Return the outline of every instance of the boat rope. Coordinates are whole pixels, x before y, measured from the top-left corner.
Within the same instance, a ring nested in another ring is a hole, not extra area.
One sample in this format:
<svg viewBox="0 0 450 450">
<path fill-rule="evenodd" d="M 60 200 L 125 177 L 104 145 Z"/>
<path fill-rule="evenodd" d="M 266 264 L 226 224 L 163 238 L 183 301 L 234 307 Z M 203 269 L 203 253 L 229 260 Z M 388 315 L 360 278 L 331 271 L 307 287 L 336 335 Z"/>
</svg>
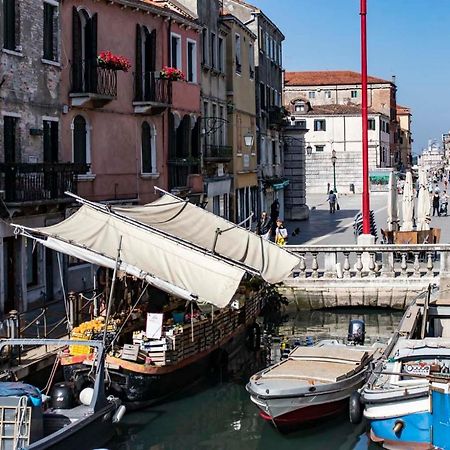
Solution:
<svg viewBox="0 0 450 450">
<path fill-rule="evenodd" d="M 56 374 L 57 369 L 60 362 L 60 358 L 59 355 L 57 355 L 52 368 L 49 378 L 46 385 L 45 386 L 42 390 L 47 396 L 48 394 L 50 389 L 53 383 L 53 380 Z"/>
<path fill-rule="evenodd" d="M 64 303 L 67 321 L 67 329 L 69 333 L 71 330 L 72 325 L 70 321 L 70 316 L 69 307 L 67 299 L 65 287 L 64 285 L 63 272 L 61 260 L 61 256 L 59 252 L 56 252 L 57 257 L 59 274 Z"/>
<path fill-rule="evenodd" d="M 127 322 L 135 309 L 140 302 L 149 285 L 147 282 L 144 288 L 139 296 L 137 300 L 130 310 L 127 316 L 120 327 L 117 331 L 116 334 L 110 344 L 106 347 L 105 352 L 107 352 L 113 345 L 115 341 L 116 341 Z"/>
</svg>

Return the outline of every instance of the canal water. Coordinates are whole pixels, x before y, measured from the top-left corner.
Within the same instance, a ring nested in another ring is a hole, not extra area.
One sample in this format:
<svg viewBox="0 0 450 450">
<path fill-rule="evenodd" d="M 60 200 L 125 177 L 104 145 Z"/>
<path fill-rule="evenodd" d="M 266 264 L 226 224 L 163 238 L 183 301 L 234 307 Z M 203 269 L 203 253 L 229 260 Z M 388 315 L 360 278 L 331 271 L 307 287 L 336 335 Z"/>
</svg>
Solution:
<svg viewBox="0 0 450 450">
<path fill-rule="evenodd" d="M 284 450 L 292 449 L 311 450 L 358 450 L 375 449 L 379 447 L 369 443 L 364 424 L 355 427 L 349 423 L 346 415 L 311 424 L 294 433 L 284 435 L 277 432 L 271 425 L 266 423 L 259 417 L 257 409 L 250 401 L 245 389 L 245 384 L 248 374 L 227 381 L 213 384 L 203 382 L 189 389 L 166 403 L 138 412 L 127 414 L 117 429 L 117 437 L 106 447 L 110 450 Z M 337 311 L 290 312 L 286 320 L 279 328 L 279 333 L 289 336 L 324 338 L 342 338 L 346 336 L 349 319 L 365 319 L 368 342 L 387 340 L 395 329 L 403 313 L 384 310 L 335 310 Z"/>
</svg>

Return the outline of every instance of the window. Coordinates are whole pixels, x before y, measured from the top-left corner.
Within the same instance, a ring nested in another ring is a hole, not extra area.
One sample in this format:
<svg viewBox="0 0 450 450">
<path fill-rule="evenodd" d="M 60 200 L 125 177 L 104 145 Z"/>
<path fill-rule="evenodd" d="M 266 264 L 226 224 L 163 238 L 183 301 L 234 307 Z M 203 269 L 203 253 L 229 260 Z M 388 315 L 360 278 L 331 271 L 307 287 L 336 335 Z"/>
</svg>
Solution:
<svg viewBox="0 0 450 450">
<path fill-rule="evenodd" d="M 18 7 L 19 9 L 19 2 L 15 0 L 3 0 L 3 48 L 14 51 L 17 51 L 19 48 L 19 14 Z"/>
<path fill-rule="evenodd" d="M 202 30 L 202 64 L 208 65 L 208 57 L 207 59 L 208 51 L 208 44 L 207 39 L 208 33 L 208 29 L 204 28 Z"/>
<path fill-rule="evenodd" d="M 135 101 L 156 101 L 157 99 L 155 76 L 156 64 L 156 30 L 151 31 L 145 26 L 137 24 L 136 29 L 136 49 L 135 72 Z"/>
<path fill-rule="evenodd" d="M 175 68 L 182 69 L 181 56 L 181 38 L 180 36 L 173 33 L 171 35 L 171 66 Z"/>
<path fill-rule="evenodd" d="M 211 66 L 212 68 L 216 68 L 216 34 L 212 32 L 211 33 L 210 41 L 211 61 Z"/>
<path fill-rule="evenodd" d="M 219 118 L 221 119 L 219 123 L 219 145 L 225 145 L 225 127 L 226 125 L 225 110 L 223 106 L 219 106 Z"/>
<path fill-rule="evenodd" d="M 331 99 L 331 91 L 327 90 L 326 92 L 325 90 L 325 98 L 327 99 Z"/>
<path fill-rule="evenodd" d="M 274 165 L 278 164 L 277 157 L 277 153 L 276 144 L 275 140 L 272 140 L 272 164 Z"/>
<path fill-rule="evenodd" d="M 249 62 L 249 75 L 250 79 L 254 79 L 255 73 L 255 68 L 254 53 L 254 49 L 253 42 L 249 42 L 249 58 L 248 56 Z"/>
<path fill-rule="evenodd" d="M 187 42 L 187 82 L 197 82 L 197 61 L 196 42 L 188 39 Z"/>
<path fill-rule="evenodd" d="M 53 4 L 48 2 L 44 2 L 44 12 L 43 35 L 43 58 L 50 61 L 57 61 L 58 57 L 57 56 L 57 33 L 58 29 L 57 16 L 57 7 Z"/>
<path fill-rule="evenodd" d="M 308 96 L 310 99 L 315 99 L 315 91 L 309 91 Z"/>
<path fill-rule="evenodd" d="M 386 133 L 389 134 L 390 132 L 389 123 L 386 123 Z"/>
<path fill-rule="evenodd" d="M 241 38 L 239 34 L 235 34 L 235 57 L 236 67 L 236 71 L 239 75 L 241 72 L 242 67 L 241 62 Z"/>
<path fill-rule="evenodd" d="M 369 119 L 368 120 L 368 129 L 371 130 L 376 130 L 376 124 L 375 119 L 371 118 Z"/>
<path fill-rule="evenodd" d="M 13 116 L 6 116 L 6 114 L 3 118 L 4 128 L 3 133 L 4 153 L 4 160 L 6 163 L 17 162 L 17 147 L 16 149 L 17 141 L 17 126 L 18 118 Z"/>
<path fill-rule="evenodd" d="M 267 57 L 270 57 L 270 48 L 269 35 L 266 31 L 264 34 L 265 38 L 265 49 Z"/>
<path fill-rule="evenodd" d="M 218 39 L 218 70 L 223 73 L 224 71 L 224 39 L 220 37 Z"/>
<path fill-rule="evenodd" d="M 73 120 L 72 124 L 73 138 L 73 163 L 89 164 L 91 162 L 90 147 L 90 130 L 84 117 L 78 114 Z"/>
<path fill-rule="evenodd" d="M 323 119 L 317 119 L 319 120 L 314 120 L 314 131 L 326 131 L 326 121 Z"/>
<path fill-rule="evenodd" d="M 318 152 L 323 152 L 325 147 L 324 145 L 315 145 L 315 151 Z"/>
<path fill-rule="evenodd" d="M 43 120 L 44 137 L 43 142 L 44 147 L 43 152 L 44 162 L 58 162 L 58 147 L 59 137 L 58 139 L 59 124 L 57 120 Z"/>
<path fill-rule="evenodd" d="M 306 128 L 306 121 L 304 120 L 296 120 L 295 122 L 295 126 L 298 127 L 302 128 Z"/>
<path fill-rule="evenodd" d="M 305 110 L 305 106 L 304 102 L 296 102 L 294 108 L 295 112 L 304 112 Z"/>
<path fill-rule="evenodd" d="M 143 174 L 153 174 L 157 173 L 156 162 L 156 149 L 155 134 L 150 124 L 146 121 L 142 123 L 141 130 L 141 147 L 142 165 L 141 169 Z"/>
<path fill-rule="evenodd" d="M 385 132 L 386 131 L 385 122 L 383 121 L 381 121 L 381 131 Z"/>
<path fill-rule="evenodd" d="M 266 92 L 264 83 L 260 83 L 260 104 L 261 110 L 266 110 L 267 106 L 266 103 L 266 99 L 265 92 Z"/>
<path fill-rule="evenodd" d="M 34 249 L 33 239 L 26 239 L 26 244 L 27 266 L 27 285 L 28 287 L 32 286 L 36 286 L 38 283 L 38 249 L 37 245 Z"/>
<path fill-rule="evenodd" d="M 351 90 L 351 98 L 357 98 L 358 96 L 358 91 L 356 90 Z"/>
</svg>

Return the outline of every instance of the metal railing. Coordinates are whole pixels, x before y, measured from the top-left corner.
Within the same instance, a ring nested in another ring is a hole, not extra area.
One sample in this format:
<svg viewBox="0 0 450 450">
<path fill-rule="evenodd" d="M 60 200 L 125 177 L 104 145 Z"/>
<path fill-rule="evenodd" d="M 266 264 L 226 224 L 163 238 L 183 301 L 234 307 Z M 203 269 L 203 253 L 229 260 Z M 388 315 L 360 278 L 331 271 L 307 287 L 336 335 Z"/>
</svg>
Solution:
<svg viewBox="0 0 450 450">
<path fill-rule="evenodd" d="M 277 106 L 271 106 L 269 109 L 269 125 L 272 126 L 282 126 L 284 123 L 285 115 L 282 108 Z"/>
<path fill-rule="evenodd" d="M 77 192 L 77 174 L 86 173 L 88 169 L 87 164 L 69 163 L 0 163 L 0 190 L 5 191 L 5 202 L 54 201 L 66 198 L 64 191 Z"/>
<path fill-rule="evenodd" d="M 228 161 L 232 159 L 233 155 L 233 150 L 232 146 L 218 145 L 206 145 L 206 152 L 204 156 L 204 160 L 221 161 Z"/>
<path fill-rule="evenodd" d="M 95 94 L 108 97 L 117 97 L 117 70 L 112 69 L 98 65 L 97 61 L 89 61 L 85 60 L 80 63 L 74 63 L 71 67 L 71 94 Z"/>
<path fill-rule="evenodd" d="M 134 94 L 134 102 L 149 102 L 170 105 L 172 102 L 172 81 L 167 79 L 163 79 L 159 77 L 159 72 L 150 71 L 152 72 L 144 72 L 141 78 L 135 79 Z"/>
<path fill-rule="evenodd" d="M 188 175 L 195 174 L 199 173 L 200 165 L 200 160 L 196 158 L 170 158 L 168 162 L 169 184 L 170 188 L 179 187 L 184 187 L 188 185 Z"/>
</svg>

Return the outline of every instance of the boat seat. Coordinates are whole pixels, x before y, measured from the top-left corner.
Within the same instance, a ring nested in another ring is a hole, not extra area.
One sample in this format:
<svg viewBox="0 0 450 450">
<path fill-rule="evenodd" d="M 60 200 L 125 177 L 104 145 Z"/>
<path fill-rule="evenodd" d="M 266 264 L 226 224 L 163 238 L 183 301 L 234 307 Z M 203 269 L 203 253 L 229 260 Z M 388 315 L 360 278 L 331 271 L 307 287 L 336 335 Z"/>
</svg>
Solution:
<svg viewBox="0 0 450 450">
<path fill-rule="evenodd" d="M 292 351 L 289 355 L 290 358 L 299 359 L 316 359 L 316 358 L 336 361 L 337 360 L 346 363 L 361 363 L 371 357 L 373 353 L 372 351 L 356 349 L 356 348 L 343 345 L 330 345 L 328 346 L 298 347 Z"/>
<path fill-rule="evenodd" d="M 409 334 L 413 332 L 416 327 L 418 319 L 419 319 L 421 307 L 414 305 L 409 308 L 400 324 L 398 332 L 401 335 Z"/>
<path fill-rule="evenodd" d="M 329 383 L 339 381 L 355 373 L 362 365 L 351 364 L 343 362 L 342 363 L 323 361 L 311 361 L 299 359 L 291 359 L 289 358 L 260 375 L 262 379 L 302 379 L 311 380 L 316 382 Z"/>
</svg>

